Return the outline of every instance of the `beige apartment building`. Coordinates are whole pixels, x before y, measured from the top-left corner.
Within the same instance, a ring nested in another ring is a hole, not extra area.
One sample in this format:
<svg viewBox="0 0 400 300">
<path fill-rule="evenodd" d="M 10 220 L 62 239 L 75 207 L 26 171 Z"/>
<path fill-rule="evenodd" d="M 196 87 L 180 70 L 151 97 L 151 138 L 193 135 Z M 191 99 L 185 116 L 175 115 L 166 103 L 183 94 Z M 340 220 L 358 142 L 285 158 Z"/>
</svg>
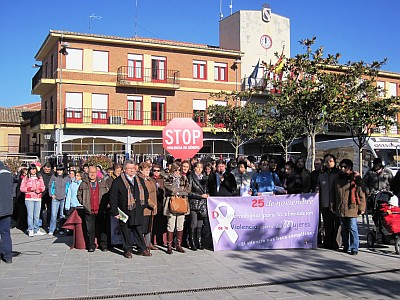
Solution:
<svg viewBox="0 0 400 300">
<path fill-rule="evenodd" d="M 165 154 L 162 145 L 162 129 L 172 119 L 178 117 L 193 118 L 204 130 L 204 153 L 232 153 L 232 148 L 219 134 L 215 135 L 206 126 L 206 108 L 212 104 L 227 105 L 226 100 L 211 97 L 209 93 L 216 93 L 222 91 L 234 91 L 237 87 L 238 73 L 240 76 L 240 64 L 236 70 L 230 67 L 244 54 L 236 50 L 223 49 L 213 46 L 163 40 L 139 38 L 128 38 L 58 31 L 50 31 L 35 57 L 40 68 L 32 80 L 32 93 L 41 96 L 41 110 L 31 120 L 31 131 L 41 135 L 45 141 L 42 151 L 44 155 L 67 153 L 71 155 L 101 153 L 148 155 Z"/>
</svg>

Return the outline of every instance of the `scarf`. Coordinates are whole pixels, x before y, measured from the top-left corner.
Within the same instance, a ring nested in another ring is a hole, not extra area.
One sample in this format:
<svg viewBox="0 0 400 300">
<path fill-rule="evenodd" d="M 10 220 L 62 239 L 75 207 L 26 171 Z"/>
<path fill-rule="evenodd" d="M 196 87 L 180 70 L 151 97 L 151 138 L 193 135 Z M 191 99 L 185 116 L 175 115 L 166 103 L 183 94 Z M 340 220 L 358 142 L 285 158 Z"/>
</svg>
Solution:
<svg viewBox="0 0 400 300">
<path fill-rule="evenodd" d="M 360 199 L 359 195 L 357 191 L 357 186 L 356 179 L 354 174 L 351 174 L 350 179 L 350 204 L 353 205 L 359 205 L 360 201 Z"/>
<path fill-rule="evenodd" d="M 181 176 L 179 175 L 177 176 L 173 174 L 172 177 L 172 183 L 173 187 L 179 189 L 181 180 Z"/>
<path fill-rule="evenodd" d="M 128 181 L 126 177 L 126 175 L 120 177 L 122 178 L 122 179 L 126 188 L 127 188 L 128 196 L 128 210 L 130 210 L 135 209 L 136 205 L 136 200 L 135 202 L 134 196 L 132 192 L 131 186 Z M 143 186 L 142 186 L 138 177 L 139 176 L 134 176 L 134 181 L 135 179 L 139 190 L 140 200 L 140 204 L 142 207 L 145 203 L 144 191 Z"/>
</svg>

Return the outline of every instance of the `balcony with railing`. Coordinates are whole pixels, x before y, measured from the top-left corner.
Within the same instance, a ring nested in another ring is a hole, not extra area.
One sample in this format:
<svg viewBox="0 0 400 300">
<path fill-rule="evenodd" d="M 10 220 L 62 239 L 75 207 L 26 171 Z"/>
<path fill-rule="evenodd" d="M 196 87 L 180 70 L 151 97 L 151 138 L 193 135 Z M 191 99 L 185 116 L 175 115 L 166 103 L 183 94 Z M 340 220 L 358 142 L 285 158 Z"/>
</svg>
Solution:
<svg viewBox="0 0 400 300">
<path fill-rule="evenodd" d="M 117 81 L 118 85 L 123 86 L 148 87 L 146 88 L 172 89 L 174 90 L 180 88 L 180 72 L 176 70 L 161 69 L 153 68 L 143 68 L 126 66 L 122 66 L 118 68 L 117 77 Z"/>
<path fill-rule="evenodd" d="M 53 87 L 54 87 L 55 81 L 52 75 L 47 73 L 43 71 L 43 66 L 40 66 L 40 67 L 32 79 L 32 94 L 42 95 L 46 93 Z"/>
<path fill-rule="evenodd" d="M 111 109 L 109 110 L 95 109 L 68 108 L 63 111 L 63 119 L 62 126 L 68 128 L 82 128 L 82 124 L 90 126 L 95 126 L 96 128 L 113 129 L 128 125 L 133 126 L 165 126 L 170 121 L 175 118 L 191 118 L 201 127 L 207 127 L 207 118 L 205 110 L 203 114 L 196 113 L 178 112 L 152 111 L 130 110 L 117 110 Z M 58 112 L 55 110 L 42 110 L 31 117 L 31 127 L 40 126 L 44 129 L 48 128 L 48 124 L 58 125 L 57 120 Z"/>
</svg>

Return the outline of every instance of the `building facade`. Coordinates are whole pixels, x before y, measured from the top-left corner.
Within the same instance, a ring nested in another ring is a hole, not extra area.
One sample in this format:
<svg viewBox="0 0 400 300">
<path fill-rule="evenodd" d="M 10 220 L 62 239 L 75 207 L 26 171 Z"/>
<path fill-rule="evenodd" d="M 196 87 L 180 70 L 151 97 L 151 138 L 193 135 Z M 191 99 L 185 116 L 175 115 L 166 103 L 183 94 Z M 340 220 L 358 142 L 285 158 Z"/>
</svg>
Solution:
<svg viewBox="0 0 400 300">
<path fill-rule="evenodd" d="M 153 156 L 159 154 L 167 154 L 162 147 L 162 130 L 169 121 L 178 117 L 192 118 L 204 129 L 204 146 L 201 152 L 225 157 L 232 156 L 234 150 L 221 133 L 213 134 L 207 124 L 206 108 L 212 104 L 227 105 L 227 101 L 210 95 L 223 91 L 228 92 L 252 89 L 251 101 L 263 103 L 274 87 L 268 87 L 264 76 L 275 75 L 263 68 L 270 64 L 270 70 L 274 70 L 281 56 L 290 57 L 290 19 L 273 13 L 268 6 L 263 6 L 259 11 L 238 11 L 220 21 L 220 45 L 216 46 L 143 38 L 128 38 L 58 31 L 50 31 L 35 57 L 41 66 L 32 80 L 32 93 L 41 96 L 41 109 L 31 120 L 31 134 L 37 134 L 42 143 L 41 156 L 66 153 L 71 155 L 100 154 Z M 387 91 L 381 96 L 399 96 L 400 73 L 381 71 L 376 83 Z M 350 136 L 346 128 L 329 126 L 317 139 L 332 139 Z M 244 146 L 240 151 L 247 154 L 259 155 L 264 151 L 258 143 L 251 143 Z M 388 132 L 376 129 L 376 135 L 399 137 L 397 126 Z M 256 64 L 259 68 L 254 75 Z"/>
<path fill-rule="evenodd" d="M 200 126 L 204 127 L 204 153 L 225 153 L 232 152 L 232 148 L 221 136 L 213 134 L 206 126 L 205 110 L 210 105 L 228 105 L 225 100 L 209 96 L 220 91 L 234 91 L 237 87 L 237 71 L 231 68 L 234 62 L 242 56 L 242 52 L 212 46 L 152 39 L 136 38 L 127 38 L 57 31 L 50 31 L 35 57 L 42 65 L 32 80 L 32 93 L 41 96 L 41 112 L 32 118 L 31 127 L 33 132 L 48 136 L 43 151 L 44 155 L 67 153 L 71 155 L 103 153 L 152 155 L 165 153 L 162 148 L 162 129 L 172 119 L 178 117 L 193 118 Z"/>
</svg>

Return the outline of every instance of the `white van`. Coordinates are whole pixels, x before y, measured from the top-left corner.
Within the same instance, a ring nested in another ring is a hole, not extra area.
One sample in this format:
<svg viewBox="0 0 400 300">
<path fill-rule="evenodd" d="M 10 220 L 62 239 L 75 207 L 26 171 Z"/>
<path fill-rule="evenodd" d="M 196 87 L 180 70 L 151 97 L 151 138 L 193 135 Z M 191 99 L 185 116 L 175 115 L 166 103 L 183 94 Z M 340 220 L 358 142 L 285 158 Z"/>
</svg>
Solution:
<svg viewBox="0 0 400 300">
<path fill-rule="evenodd" d="M 400 149 L 400 138 L 382 137 L 371 137 L 363 148 L 362 151 L 362 161 L 363 175 L 369 169 L 374 158 L 378 157 L 382 159 L 383 163 L 386 167 L 390 168 L 394 176 L 400 168 L 400 159 L 399 155 Z M 343 139 L 339 139 L 317 142 L 316 145 L 316 157 L 323 157 L 324 154 L 330 153 L 336 156 L 338 162 L 345 158 L 351 159 L 354 164 L 354 170 L 359 171 L 358 154 L 358 148 L 352 138 L 345 138 Z"/>
</svg>

